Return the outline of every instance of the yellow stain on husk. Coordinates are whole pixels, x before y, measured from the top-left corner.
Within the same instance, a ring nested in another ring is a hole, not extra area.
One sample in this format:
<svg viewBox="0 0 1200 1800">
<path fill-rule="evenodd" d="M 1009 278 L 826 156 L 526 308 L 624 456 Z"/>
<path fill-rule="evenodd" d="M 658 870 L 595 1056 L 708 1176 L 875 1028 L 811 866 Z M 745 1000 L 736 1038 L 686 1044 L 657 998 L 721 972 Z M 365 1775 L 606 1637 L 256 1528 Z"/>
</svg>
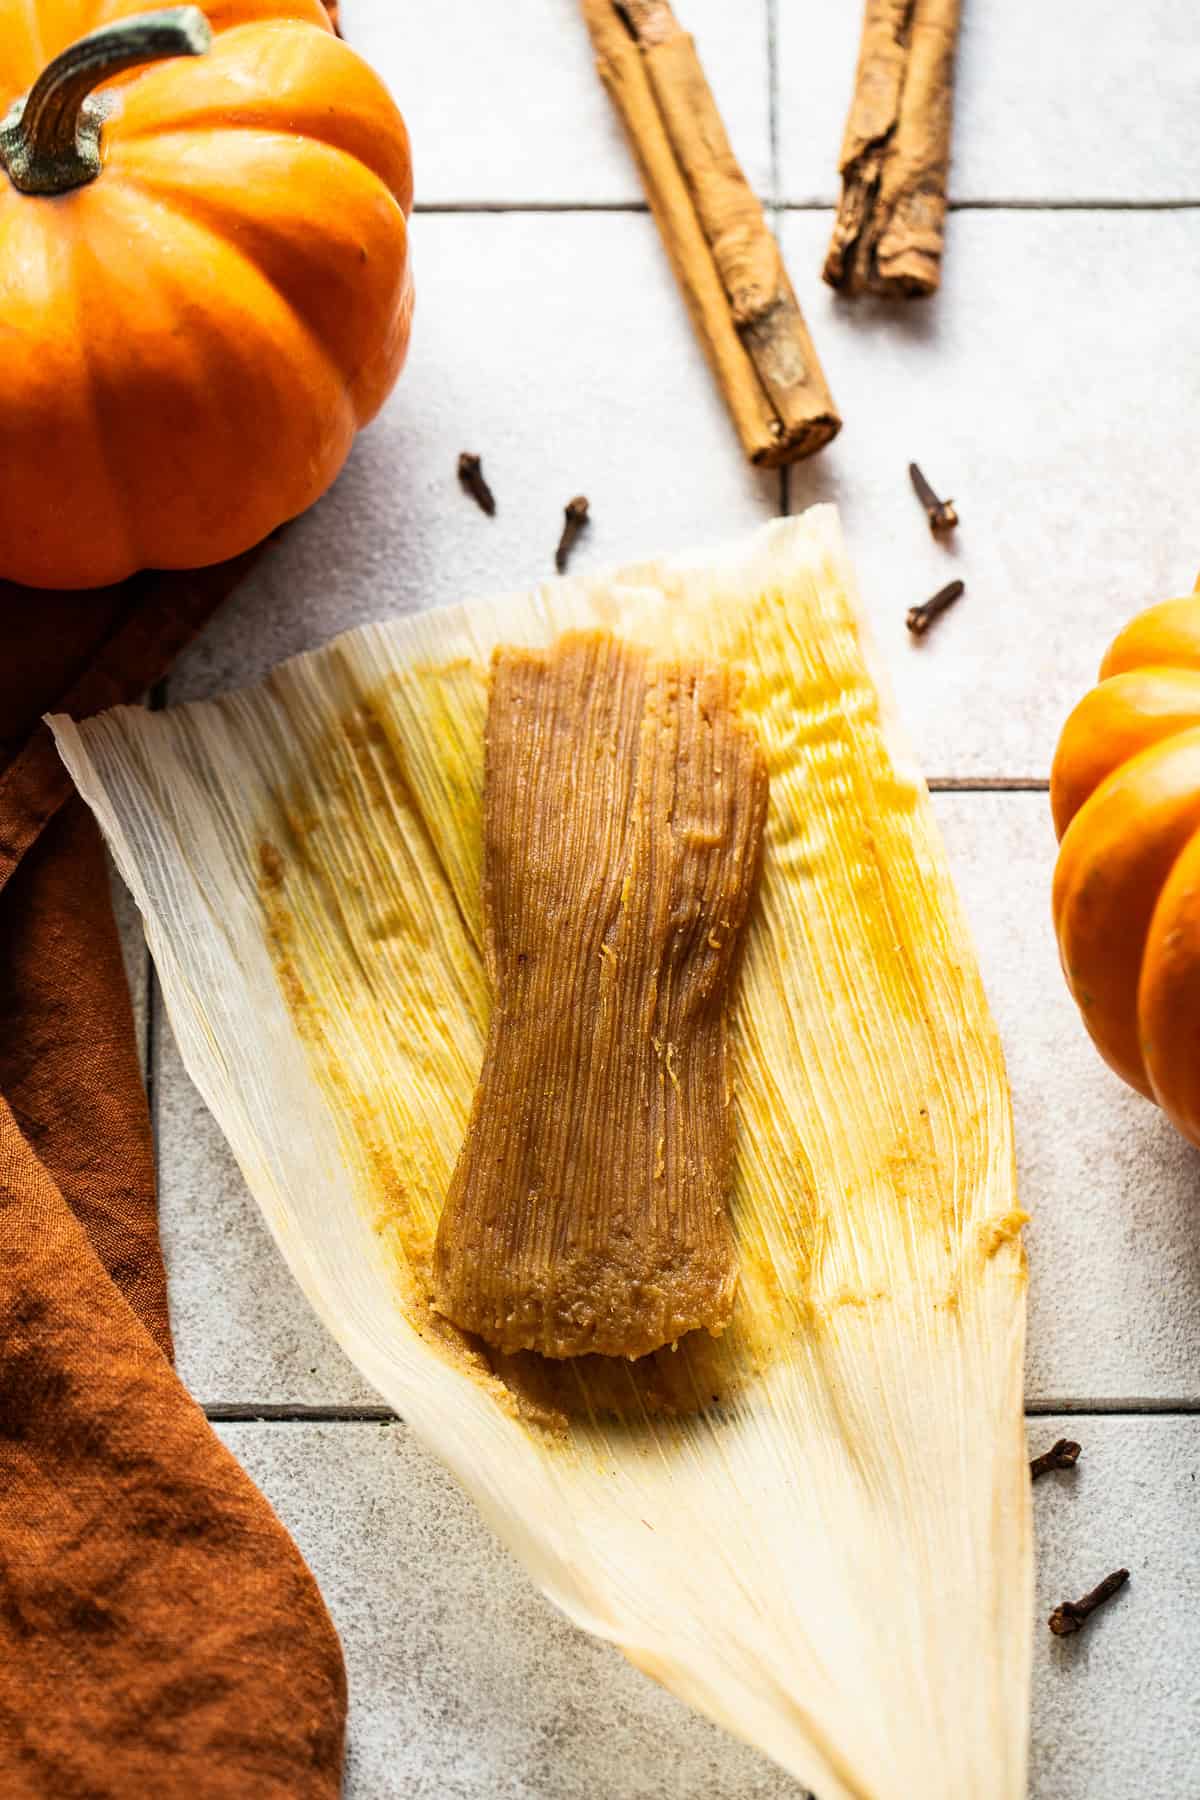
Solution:
<svg viewBox="0 0 1200 1800">
<path fill-rule="evenodd" d="M 596 1356 L 549 1368 L 529 1354 L 502 1358 L 438 1319 L 428 1306 L 431 1247 L 478 1078 L 491 996 L 481 946 L 483 751 L 489 675 L 484 657 L 413 662 L 320 733 L 300 785 L 280 795 L 274 838 L 261 844 L 260 896 L 279 983 L 330 1105 L 363 1205 L 392 1250 L 405 1313 L 477 1371 L 496 1375 L 544 1416 L 587 1411 L 630 1415 L 690 1410 L 733 1395 L 773 1357 L 807 1353 L 840 1317 L 895 1305 L 896 1272 L 920 1241 L 932 1330 L 952 1327 L 961 1299 L 964 1211 L 983 1206 L 997 1134 L 974 1129 L 985 1112 L 996 1111 L 1005 1153 L 1007 1106 L 999 1048 L 929 818 L 923 783 L 894 766 L 848 595 L 832 580 L 812 587 L 802 606 L 777 589 L 690 609 L 681 590 L 614 621 L 634 642 L 719 656 L 742 671 L 742 711 L 756 729 L 769 762 L 770 802 L 761 885 L 748 934 L 731 1029 L 738 1139 L 731 1211 L 739 1247 L 740 1290 L 731 1325 L 718 1340 L 696 1333 L 676 1348 L 616 1369 Z M 1016 1233 L 979 1217 L 978 1231 L 991 1257 Z"/>
</svg>

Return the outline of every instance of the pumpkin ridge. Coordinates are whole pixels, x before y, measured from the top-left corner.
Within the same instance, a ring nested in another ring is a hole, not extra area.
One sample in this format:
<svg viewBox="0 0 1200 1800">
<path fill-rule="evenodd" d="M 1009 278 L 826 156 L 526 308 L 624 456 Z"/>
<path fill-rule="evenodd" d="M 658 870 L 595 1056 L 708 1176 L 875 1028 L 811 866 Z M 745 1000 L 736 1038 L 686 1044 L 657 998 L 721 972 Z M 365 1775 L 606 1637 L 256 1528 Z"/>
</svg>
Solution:
<svg viewBox="0 0 1200 1800">
<path fill-rule="evenodd" d="M 1200 724 L 1200 670 L 1179 663 L 1128 667 L 1099 681 L 1075 706 L 1062 729 L 1052 765 L 1050 785 L 1051 807 L 1057 835 L 1061 841 L 1071 821 L 1106 778 L 1137 754 Z"/>
<path fill-rule="evenodd" d="M 1143 1055 L 1154 1098 L 1180 1132 L 1194 1144 L 1200 1144 L 1200 926 L 1194 897 L 1200 894 L 1200 824 L 1175 859 L 1161 889 L 1147 935 L 1138 990 L 1138 1020 Z"/>
<path fill-rule="evenodd" d="M 328 346 L 290 299 L 276 286 L 254 258 L 234 239 L 193 214 L 190 209 L 172 203 L 170 198 L 160 193 L 151 194 L 146 188 L 131 180 L 127 185 L 137 186 L 144 199 L 166 211 L 173 220 L 193 226 L 234 256 L 238 261 L 286 311 L 302 330 L 308 345 L 319 357 L 327 372 L 344 391 L 347 402 L 353 412 L 353 404 L 348 381 L 335 360 Z"/>
<path fill-rule="evenodd" d="M 304 290 L 294 293 L 278 283 L 249 245 L 238 240 L 236 211 L 230 202 L 226 213 L 211 200 L 191 193 L 181 193 L 147 179 L 135 169 L 122 164 L 119 170 L 123 185 L 134 188 L 150 202 L 164 207 L 172 217 L 194 225 L 237 256 L 283 304 L 301 326 L 311 347 L 320 354 L 329 373 L 341 384 L 359 427 L 368 421 L 361 416 L 355 387 L 368 358 L 360 355 L 352 365 L 344 368 L 306 307 Z M 317 150 L 330 153 L 356 165 L 377 186 L 382 197 L 399 210 L 398 203 L 385 182 L 349 154 L 326 145 L 316 145 Z M 406 236 L 405 259 L 407 263 L 407 224 L 401 211 L 401 224 Z"/>
<path fill-rule="evenodd" d="M 18 333 L 28 330 L 31 316 L 44 308 L 55 316 L 53 340 L 31 370 L 21 356 L 14 356 L 6 382 L 6 399 L 16 412 L 10 415 L 9 451 L 13 461 L 0 500 L 0 533 L 7 541 L 20 533 L 23 553 L 31 555 L 30 571 L 39 575 L 55 539 L 101 546 L 101 553 L 127 545 L 127 535 L 97 417 L 91 403 L 89 340 L 77 272 L 81 239 L 68 212 L 66 227 L 39 206 L 33 207 L 4 181 L 6 196 L 20 216 L 15 230 L 21 234 L 21 261 L 27 272 L 16 297 Z M 35 444 L 53 465 L 60 499 L 51 514 L 28 514 L 19 472 L 33 461 Z M 80 469 L 88 470 L 86 489 L 81 496 L 75 490 Z M 58 583 L 36 578 L 27 585 L 46 588 Z M 78 402 L 86 391 L 86 411 L 80 412 Z M 40 270 L 36 280 L 28 274 L 35 266 Z"/>
<path fill-rule="evenodd" d="M 226 36 L 231 32 L 251 27 L 292 26 L 309 25 L 327 35 L 335 35 L 323 0 L 197 0 L 215 36 Z M 91 19 L 64 40 L 64 44 L 87 31 L 135 16 L 152 8 L 155 0 L 94 0 Z M 266 9 L 260 12 L 249 10 L 251 4 L 260 4 Z M 44 0 L 31 0 L 34 6 L 44 5 Z"/>
<path fill-rule="evenodd" d="M 102 417 L 99 396 L 99 383 L 90 336 L 81 318 L 78 331 L 85 379 L 81 385 L 81 391 L 85 398 L 92 435 L 97 451 L 96 466 L 104 471 L 105 490 L 108 496 L 107 514 L 110 520 L 117 522 L 123 549 L 123 560 L 130 569 L 137 570 L 147 565 L 140 548 L 140 532 L 136 529 L 132 509 L 126 497 L 126 484 L 114 478 L 111 436 Z"/>
<path fill-rule="evenodd" d="M 1200 669 L 1200 606 L 1194 596 L 1183 596 L 1161 602 L 1142 611 L 1120 632 L 1110 645 L 1101 663 L 1100 680 L 1134 669 L 1155 666 Z"/>
<path fill-rule="evenodd" d="M 227 17 L 231 12 L 236 15 L 246 5 L 246 0 L 204 0 L 203 8 L 215 33 L 224 36 L 234 31 L 251 27 L 282 25 L 289 26 L 310 25 L 328 35 L 335 35 L 323 0 L 264 0 L 271 10 L 242 17 Z M 135 0 L 136 11 L 144 0 Z"/>
<path fill-rule="evenodd" d="M 371 170 L 386 184 L 407 217 L 412 205 L 411 156 L 407 128 L 385 84 L 352 48 L 322 28 L 269 20 L 231 28 L 218 38 L 208 56 L 183 68 L 166 63 L 147 70 L 136 79 L 137 102 L 120 115 L 112 120 L 109 134 L 114 143 L 196 131 L 254 129 L 282 131 L 345 151 Z M 308 67 L 297 54 L 284 84 L 279 70 L 255 70 L 259 85 L 249 88 L 231 81 L 224 89 L 217 84 L 237 70 L 239 51 L 265 38 L 285 43 L 298 34 L 308 43 Z M 381 130 L 377 111 L 388 110 L 387 130 Z M 211 81 L 213 90 L 199 98 L 190 97 Z M 319 86 L 323 97 L 319 105 L 311 97 Z"/>
<path fill-rule="evenodd" d="M 325 377 L 345 414 L 338 431 L 328 432 L 329 410 L 323 409 L 327 436 L 345 440 L 347 451 L 357 425 L 352 401 L 341 373 L 328 350 L 254 262 L 233 243 L 159 197 L 137 193 L 139 207 L 151 206 L 166 214 L 174 231 L 189 229 L 214 244 L 248 273 L 262 297 L 248 316 L 264 320 L 264 344 L 273 342 L 275 335 L 270 328 L 273 311 L 277 320 L 281 315 Z M 210 318 L 210 336 L 196 339 L 191 385 L 198 391 L 211 392 L 215 384 L 203 377 L 205 356 L 222 350 L 228 360 L 236 361 L 238 344 L 236 332 L 222 328 L 215 314 Z M 168 279 L 166 272 L 156 266 L 147 274 L 160 294 L 165 309 L 175 317 L 187 317 L 189 290 L 185 276 Z M 170 561 L 148 545 L 140 548 L 131 568 L 146 566 L 179 567 L 179 561 Z M 312 491 L 289 511 L 288 517 L 306 509 L 332 481 L 332 475 L 316 485 L 308 473 L 305 478 Z M 92 244 L 88 247 L 96 269 L 92 290 L 103 289 L 103 253 Z M 115 207 L 128 191 L 124 182 L 107 190 Z M 141 485 L 126 475 L 125 483 L 132 493 Z M 272 368 L 264 364 L 267 380 L 274 385 Z M 102 422 L 101 445 L 107 442 Z M 221 477 L 226 482 L 230 475 L 226 468 Z M 289 353 L 285 361 L 290 364 L 293 359 Z M 147 283 L 139 283 L 143 294 Z M 196 335 L 193 325 L 188 336 Z M 344 463 L 345 451 L 337 464 Z M 312 374 L 305 379 L 314 383 Z M 214 408 L 213 417 L 221 416 Z"/>
<path fill-rule="evenodd" d="M 169 175 L 159 180 L 139 170 L 136 163 L 136 147 L 146 142 L 159 146 L 175 138 L 184 139 L 198 133 L 218 135 L 227 140 L 242 135 L 254 139 L 275 139 L 281 144 L 296 141 L 297 134 L 282 127 L 261 122 L 240 123 L 229 125 L 215 119 L 210 123 L 141 131 L 113 144 L 110 156 L 111 169 L 124 181 L 137 185 L 150 196 L 160 197 L 172 191 Z M 379 171 L 345 147 L 323 138 L 302 133 L 299 139 L 316 152 L 357 168 L 378 187 L 382 195 L 399 211 L 406 226 L 409 216 L 391 186 Z"/>
<path fill-rule="evenodd" d="M 1063 970 L 1087 1028 L 1102 1055 L 1123 1079 L 1152 1100 L 1154 1096 L 1142 1054 L 1138 1006 L 1144 956 L 1158 899 L 1181 852 L 1200 829 L 1200 725 L 1152 744 L 1114 769 L 1076 812 L 1063 836 L 1053 882 L 1053 916 Z M 1143 840 L 1130 842 L 1132 821 L 1142 820 Z M 1146 782 L 1161 763 L 1158 791 Z"/>
<path fill-rule="evenodd" d="M 1049 799 L 1060 844 L 1053 880 L 1052 911 L 1062 970 L 1094 1044 L 1115 1072 L 1159 1107 L 1183 1136 L 1200 1148 L 1200 579 L 1193 594 L 1161 601 L 1132 617 L 1111 642 L 1101 662 L 1098 679 L 1073 709 L 1062 729 L 1052 765 Z"/>
<path fill-rule="evenodd" d="M 411 213 L 411 202 L 397 192 L 378 166 L 344 146 L 305 128 L 299 130 L 253 117 L 239 117 L 230 112 L 222 112 L 214 107 L 211 116 L 191 115 L 183 122 L 164 120 L 161 124 L 140 126 L 124 135 L 123 141 L 127 144 L 204 134 L 257 133 L 276 137 L 301 136 L 305 141 L 336 155 L 342 155 L 357 163 L 375 177 L 407 219 Z M 109 155 L 116 151 L 122 139 L 114 130 Z"/>
<path fill-rule="evenodd" d="M 119 521 L 124 551 L 123 560 L 131 571 L 149 566 L 149 559 L 142 551 L 140 529 L 135 528 L 130 505 L 124 497 L 131 484 L 114 476 L 114 467 L 119 468 L 110 427 L 103 415 L 100 397 L 101 385 L 96 344 L 80 316 L 78 332 L 86 378 L 82 384 L 97 450 L 97 466 L 103 469 L 109 498 L 108 513 Z M 103 258 L 90 239 L 90 233 L 85 227 L 77 233 L 74 254 L 77 263 L 86 259 L 88 266 L 75 285 L 76 294 L 84 294 L 95 291 L 97 273 L 103 267 Z M 100 201 L 99 216 L 94 204 L 89 210 L 89 223 L 103 225 L 108 208 L 108 191 L 93 189 L 89 199 L 98 194 Z"/>
<path fill-rule="evenodd" d="M 0 109 L 6 110 L 9 103 L 19 98 L 33 83 L 38 73 L 50 59 L 46 46 L 42 25 L 39 0 L 16 0 L 16 4 L 23 15 L 28 39 L 29 65 L 23 74 L 14 78 L 10 76 L 8 64 L 12 49 L 6 49 L 5 66 L 0 82 Z"/>
</svg>

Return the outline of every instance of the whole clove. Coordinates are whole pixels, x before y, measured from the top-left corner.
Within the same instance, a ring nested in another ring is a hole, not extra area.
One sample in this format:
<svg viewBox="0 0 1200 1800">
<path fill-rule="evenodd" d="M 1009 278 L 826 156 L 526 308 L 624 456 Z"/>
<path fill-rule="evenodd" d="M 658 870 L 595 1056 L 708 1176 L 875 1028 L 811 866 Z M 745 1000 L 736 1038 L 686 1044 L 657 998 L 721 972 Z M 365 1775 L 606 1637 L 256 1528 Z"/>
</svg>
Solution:
<svg viewBox="0 0 1200 1800">
<path fill-rule="evenodd" d="M 1050 1631 L 1061 1638 L 1079 1632 L 1093 1612 L 1116 1594 L 1129 1579 L 1129 1570 L 1119 1569 L 1108 1576 L 1092 1591 L 1076 1602 L 1065 1602 L 1055 1609 L 1048 1621 Z"/>
<path fill-rule="evenodd" d="M 924 603 L 910 608 L 906 616 L 907 628 L 914 637 L 922 637 L 935 620 L 959 599 L 965 591 L 965 583 L 960 579 L 950 583 Z"/>
<path fill-rule="evenodd" d="M 936 537 L 955 529 L 959 521 L 953 501 L 940 499 L 917 464 L 913 461 L 909 466 L 909 474 L 914 489 L 926 512 L 931 531 Z"/>
<path fill-rule="evenodd" d="M 1061 1438 L 1047 1451 L 1030 1460 L 1031 1480 L 1036 1481 L 1049 1472 L 1074 1468 L 1081 1453 L 1081 1446 L 1077 1443 Z"/>
<path fill-rule="evenodd" d="M 483 512 L 489 516 L 494 516 L 496 511 L 495 498 L 483 474 L 481 456 L 465 451 L 460 454 L 458 461 L 458 478 L 465 491 L 475 499 Z"/>
<path fill-rule="evenodd" d="M 564 510 L 564 525 L 555 556 L 555 565 L 559 574 L 565 573 L 570 555 L 577 539 L 589 519 L 589 503 L 586 496 L 578 495 L 569 501 Z"/>
</svg>

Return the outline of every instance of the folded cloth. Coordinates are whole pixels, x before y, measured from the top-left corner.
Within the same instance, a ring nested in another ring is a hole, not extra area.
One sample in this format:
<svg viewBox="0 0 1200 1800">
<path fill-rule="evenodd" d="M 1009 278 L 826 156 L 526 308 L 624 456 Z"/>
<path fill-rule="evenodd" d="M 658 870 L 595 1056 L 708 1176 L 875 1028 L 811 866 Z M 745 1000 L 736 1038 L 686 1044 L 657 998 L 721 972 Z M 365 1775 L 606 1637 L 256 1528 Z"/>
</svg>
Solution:
<svg viewBox="0 0 1200 1800">
<path fill-rule="evenodd" d="M 148 575 L 98 594 L 34 595 L 0 585 L 0 1793 L 8 1800 L 234 1800 L 329 1800 L 340 1792 L 346 1695 L 340 1644 L 311 1575 L 269 1506 L 218 1440 L 173 1371 L 148 1113 L 102 847 L 92 818 L 74 795 L 39 715 L 52 708 L 83 714 L 140 695 L 237 582 L 250 558 L 195 575 Z"/>
</svg>

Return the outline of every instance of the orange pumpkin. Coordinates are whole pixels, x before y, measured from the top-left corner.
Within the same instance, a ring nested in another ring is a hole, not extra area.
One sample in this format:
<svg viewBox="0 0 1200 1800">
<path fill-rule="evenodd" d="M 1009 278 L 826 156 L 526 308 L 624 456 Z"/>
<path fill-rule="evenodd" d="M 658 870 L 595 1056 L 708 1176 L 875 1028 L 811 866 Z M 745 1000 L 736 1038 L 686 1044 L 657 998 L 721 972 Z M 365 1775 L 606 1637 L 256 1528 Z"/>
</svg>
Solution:
<svg viewBox="0 0 1200 1800">
<path fill-rule="evenodd" d="M 147 14 L 132 0 L 0 0 L 0 197 L 0 444 L 0 577 L 26 585 L 71 588 L 111 584 L 143 567 L 190 568 L 229 559 L 308 507 L 335 479 L 357 431 L 375 415 L 399 375 L 407 349 L 412 303 L 407 224 L 413 196 L 405 125 L 381 81 L 333 32 L 321 0 L 219 0 Z"/>
<path fill-rule="evenodd" d="M 1200 1145 L 1200 583 L 1196 595 L 1156 605 L 1135 618 L 1110 647 L 1100 670 L 1101 679 L 1069 717 L 1056 752 L 1051 781 L 1052 813 L 1061 842 L 1052 898 L 1062 966 L 1090 1034 L 1106 1060 L 1128 1083 L 1161 1106 L 1185 1137 Z"/>
</svg>

